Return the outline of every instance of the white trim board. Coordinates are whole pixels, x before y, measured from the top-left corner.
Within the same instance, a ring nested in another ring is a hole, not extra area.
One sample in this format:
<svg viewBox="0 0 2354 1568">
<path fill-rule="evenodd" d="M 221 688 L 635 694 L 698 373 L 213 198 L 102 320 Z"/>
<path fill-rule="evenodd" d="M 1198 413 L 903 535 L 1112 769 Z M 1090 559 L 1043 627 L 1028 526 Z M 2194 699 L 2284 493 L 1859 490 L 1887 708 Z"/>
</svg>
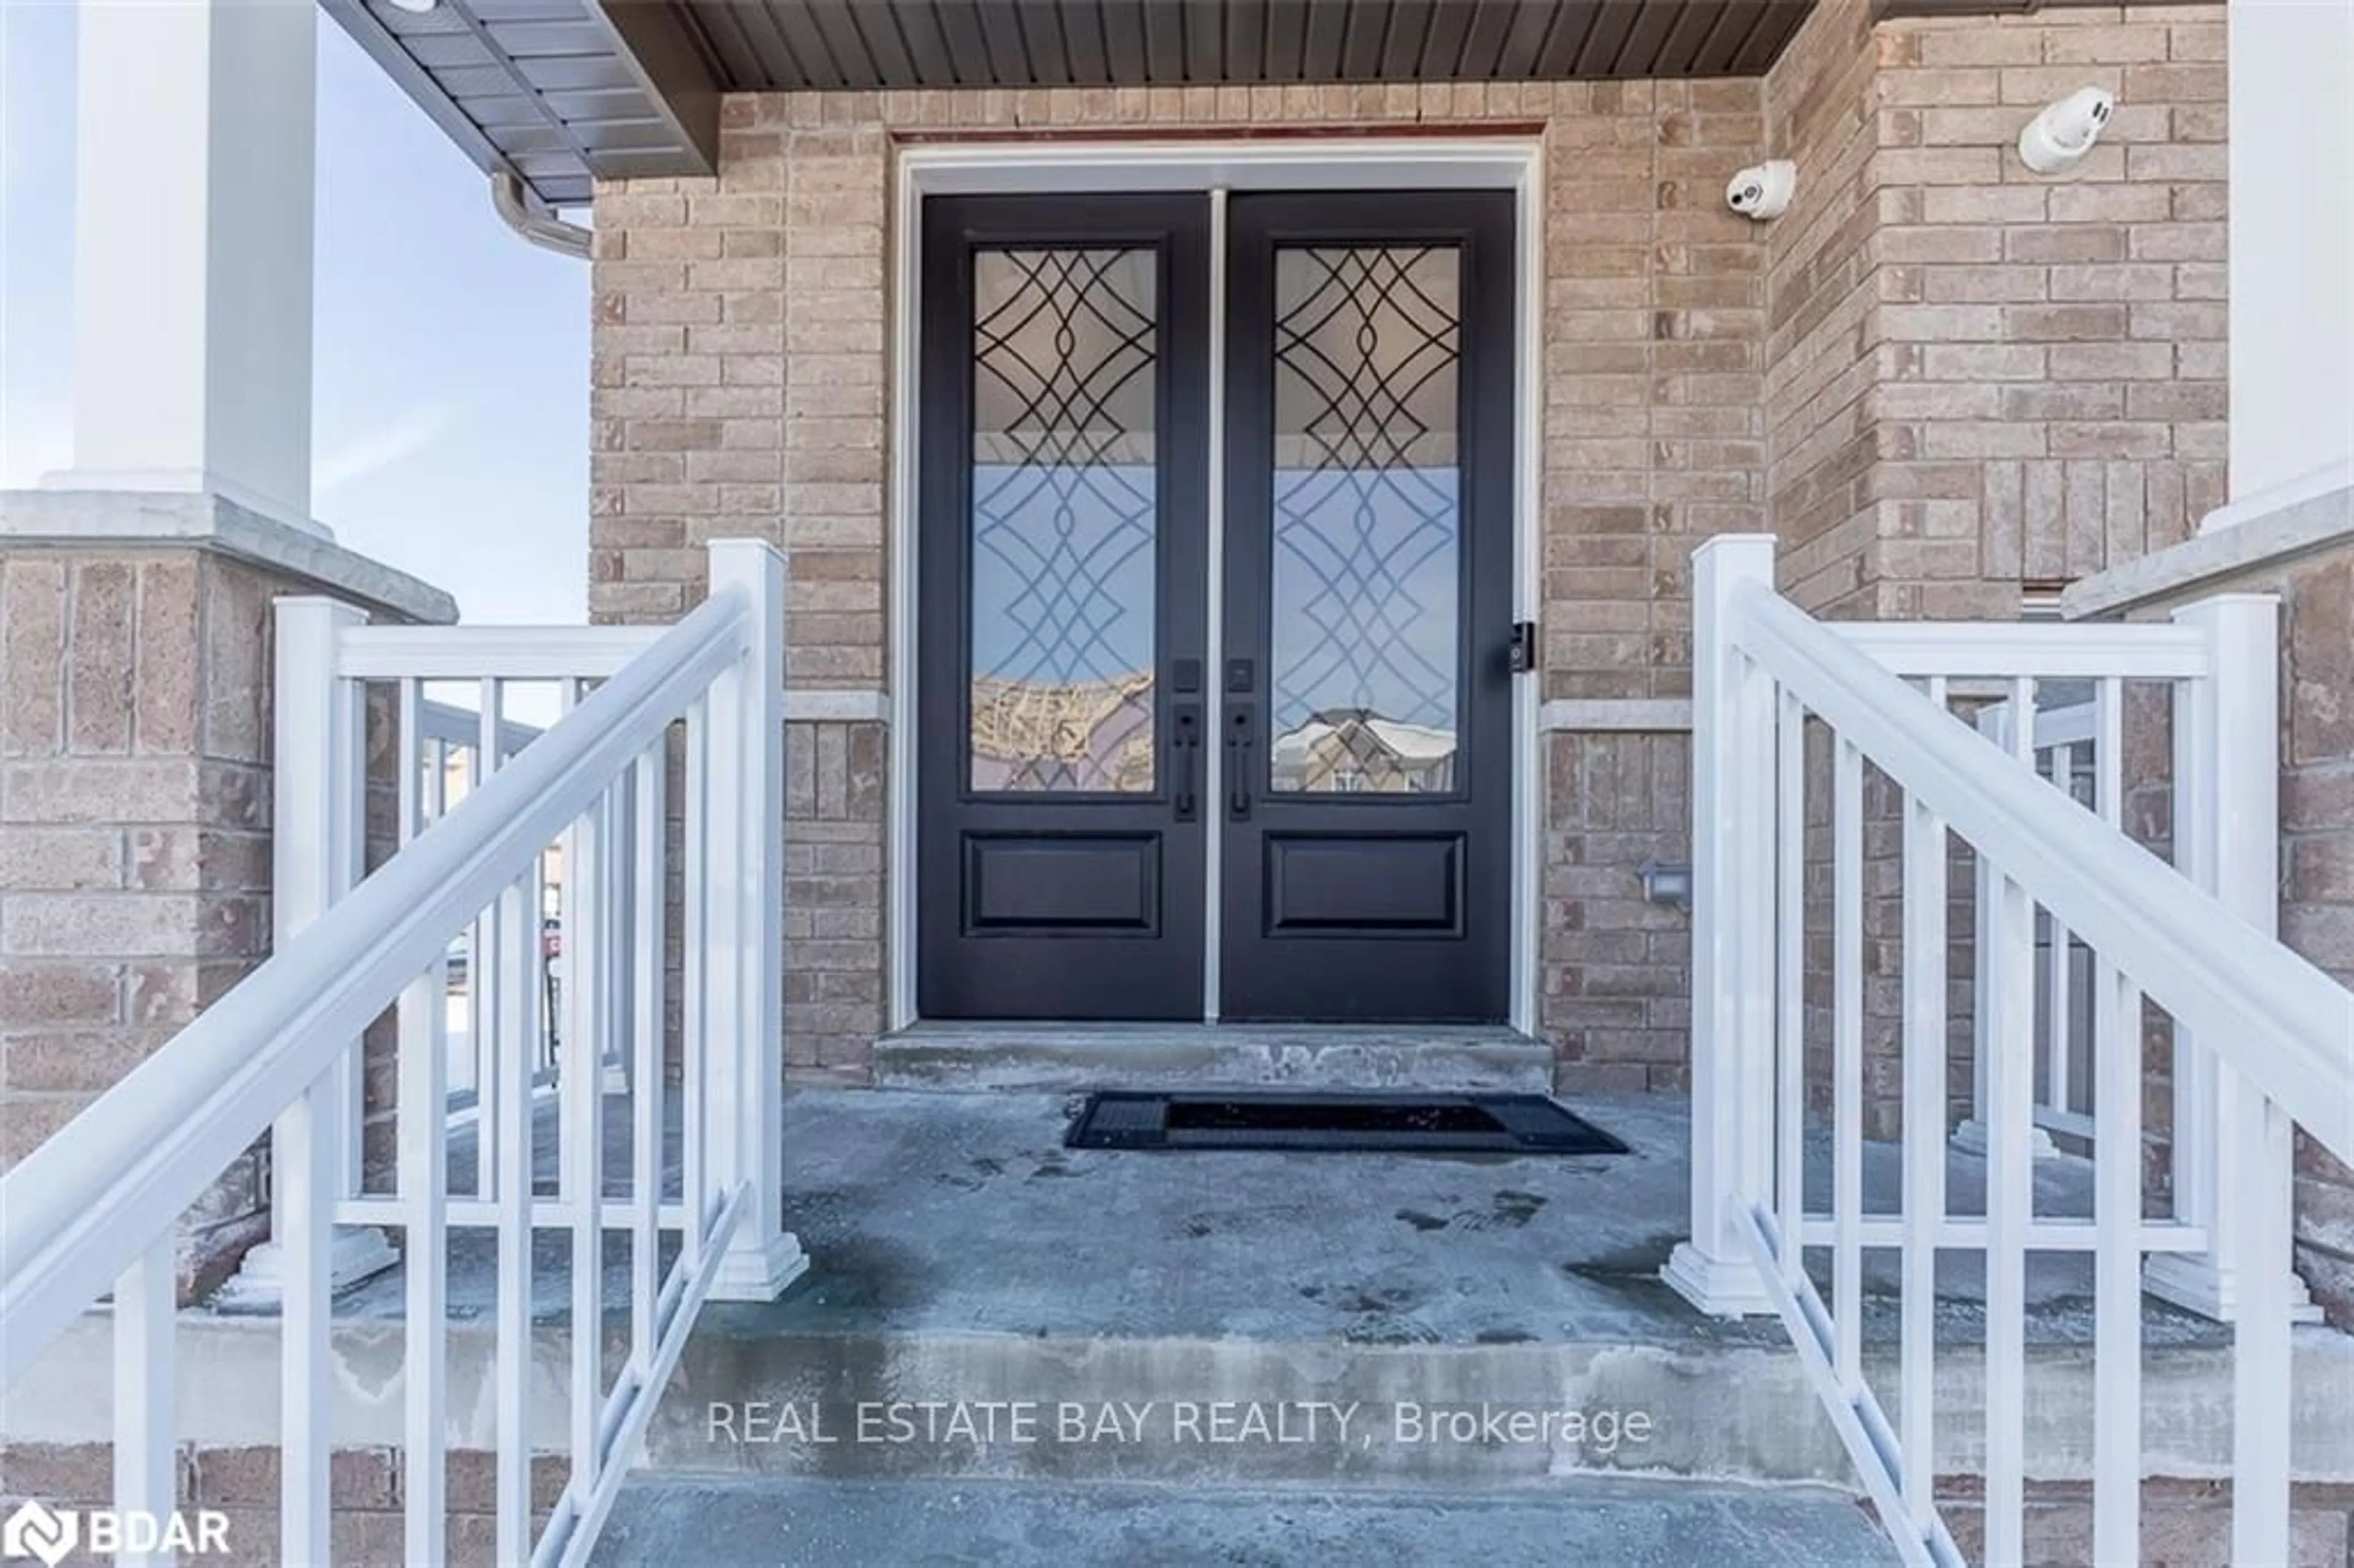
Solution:
<svg viewBox="0 0 2354 1568">
<path fill-rule="evenodd" d="M 902 146 L 896 155 L 896 220 L 893 227 L 890 440 L 895 454 L 886 498 L 891 577 L 887 658 L 893 739 L 888 766 L 886 1028 L 898 1031 L 915 1022 L 916 780 L 917 532 L 917 375 L 922 199 L 930 195 L 1195 190 L 1501 188 L 1515 192 L 1518 227 L 1513 617 L 1534 620 L 1542 585 L 1541 510 L 1543 188 L 1541 141 L 1525 133 L 1497 136 L 958 143 Z M 1511 847 L 1512 931 L 1509 1022 L 1533 1034 L 1538 988 L 1543 761 L 1535 681 L 1522 679 L 1512 695 L 1515 736 Z"/>
</svg>

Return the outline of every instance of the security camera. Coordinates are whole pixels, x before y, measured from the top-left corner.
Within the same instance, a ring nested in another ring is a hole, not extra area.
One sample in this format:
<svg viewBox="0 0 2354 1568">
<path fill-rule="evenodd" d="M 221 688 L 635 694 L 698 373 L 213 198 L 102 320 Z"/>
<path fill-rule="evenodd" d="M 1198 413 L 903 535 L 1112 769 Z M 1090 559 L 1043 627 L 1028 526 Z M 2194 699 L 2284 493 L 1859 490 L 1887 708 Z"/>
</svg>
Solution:
<svg viewBox="0 0 2354 1568">
<path fill-rule="evenodd" d="M 1734 175 L 1726 190 L 1726 203 L 1735 212 L 1759 222 L 1777 217 L 1788 208 L 1795 193 L 1797 166 L 1789 160 L 1774 160 L 1742 169 Z"/>
<path fill-rule="evenodd" d="M 2101 87 L 2085 87 L 2047 106 L 2021 132 L 2018 148 L 2022 161 L 2030 170 L 2041 175 L 2058 174 L 2088 154 L 2115 111 L 2115 95 Z"/>
</svg>

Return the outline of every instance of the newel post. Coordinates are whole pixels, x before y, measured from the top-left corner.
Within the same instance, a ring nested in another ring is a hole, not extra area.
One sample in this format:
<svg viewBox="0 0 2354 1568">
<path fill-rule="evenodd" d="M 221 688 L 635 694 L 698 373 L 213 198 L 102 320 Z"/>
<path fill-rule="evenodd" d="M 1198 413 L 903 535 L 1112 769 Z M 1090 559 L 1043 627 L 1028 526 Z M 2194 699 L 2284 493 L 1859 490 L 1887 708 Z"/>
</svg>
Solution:
<svg viewBox="0 0 2354 1568">
<path fill-rule="evenodd" d="M 782 1195 L 784 724 L 786 557 L 771 546 L 758 540 L 717 540 L 709 545 L 711 593 L 742 590 L 751 608 L 745 655 L 711 687 L 709 911 L 705 921 L 707 1002 L 721 1054 L 710 1074 L 709 1169 L 727 1192 L 748 1183 L 751 1205 L 733 1234 L 710 1294 L 716 1299 L 771 1300 L 809 1266 L 796 1237 L 783 1229 Z"/>
<path fill-rule="evenodd" d="M 1772 682 L 1749 662 L 1731 636 L 1731 604 L 1746 584 L 1773 588 L 1776 542 L 1771 535 L 1712 538 L 1694 553 L 1693 658 L 1691 1231 L 1662 1270 L 1663 1278 L 1702 1311 L 1717 1316 L 1759 1315 L 1775 1309 L 1742 1234 L 1744 1208 L 1770 1192 L 1773 1030 L 1775 700 Z"/>
<path fill-rule="evenodd" d="M 2278 599 L 2270 594 L 2217 595 L 2176 610 L 2173 620 L 2204 632 L 2211 658 L 2207 676 L 2186 683 L 2178 702 L 2174 729 L 2174 829 L 2177 869 L 2265 936 L 2276 935 L 2280 903 L 2278 800 L 2280 755 Z M 2177 1027 L 2174 1054 L 2172 1171 L 2176 1213 L 2186 1222 L 2209 1227 L 2210 1250 L 2200 1255 L 2161 1254 L 2150 1257 L 2145 1274 L 2149 1293 L 2216 1320 L 2236 1322 L 2243 1299 L 2255 1300 L 2246 1271 L 2259 1247 L 2270 1254 L 2262 1298 L 2301 1320 L 2318 1318 L 2285 1246 L 2291 1196 L 2290 1150 L 2285 1128 L 2271 1128 L 2264 1105 L 2187 1031 Z M 2252 1236 L 2238 1221 L 2259 1190 L 2264 1224 Z"/>
<path fill-rule="evenodd" d="M 280 598 L 273 610 L 271 785 L 272 948 L 281 948 L 351 892 L 366 874 L 366 706 L 362 684 L 338 673 L 341 638 L 369 622 L 366 613 L 337 599 L 307 596 Z M 270 1239 L 249 1250 L 222 1292 L 222 1300 L 245 1308 L 296 1307 L 311 1267 L 323 1266 L 325 1290 L 335 1291 L 394 1266 L 399 1256 L 378 1226 L 332 1226 L 331 1205 L 361 1192 L 365 1083 L 360 1043 L 354 1040 L 313 1094 L 280 1118 L 271 1138 Z M 297 1261 L 289 1247 L 298 1235 L 319 1255 Z"/>
</svg>

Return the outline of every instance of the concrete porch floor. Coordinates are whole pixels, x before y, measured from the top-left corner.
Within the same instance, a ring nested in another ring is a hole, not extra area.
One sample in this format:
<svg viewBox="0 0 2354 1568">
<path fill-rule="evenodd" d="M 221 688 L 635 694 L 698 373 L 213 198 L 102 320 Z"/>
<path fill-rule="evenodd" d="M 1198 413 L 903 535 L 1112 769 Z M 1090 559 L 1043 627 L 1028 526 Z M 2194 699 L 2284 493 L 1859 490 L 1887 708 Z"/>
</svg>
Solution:
<svg viewBox="0 0 2354 1568">
<path fill-rule="evenodd" d="M 1657 1277 L 1687 1224 L 1688 1102 L 1672 1095 L 1582 1096 L 1571 1107 L 1630 1145 L 1624 1156 L 1525 1157 L 1069 1150 L 1061 1142 L 1080 1095 L 1002 1092 L 967 1094 L 808 1089 L 786 1098 L 787 1222 L 813 1259 L 811 1272 L 774 1305 L 709 1307 L 705 1320 L 726 1334 L 969 1332 L 1324 1340 L 1341 1344 L 1510 1345 L 1571 1340 L 1667 1346 L 1785 1346 L 1774 1319 L 1712 1320 L 1697 1314 Z M 2090 1343 L 2090 1260 L 2038 1253 L 2029 1266 L 2031 1339 L 2047 1345 Z M 449 1300 L 454 1319 L 486 1318 L 495 1300 L 494 1238 L 481 1231 L 452 1236 Z M 1946 1253 L 1939 1267 L 1940 1334 L 1966 1343 L 1982 1331 L 1983 1270 L 1969 1255 Z M 567 1237 L 544 1231 L 535 1250 L 535 1316 L 559 1324 L 569 1312 Z M 2037 1213 L 2050 1218 L 2089 1212 L 2089 1166 L 2061 1158 L 2038 1161 Z M 2229 1331 L 2150 1298 L 2147 1333 L 2153 1344 L 2224 1345 Z M 1896 1273 L 1893 1254 L 1867 1254 L 1867 1339 L 1893 1339 Z M 340 1297 L 338 1318 L 397 1321 L 403 1310 L 398 1269 Z M 1948 1156 L 1949 1206 L 1958 1215 L 1983 1212 L 1983 1160 L 1957 1150 Z M 1900 1183 L 1895 1145 L 1871 1145 L 1866 1151 L 1866 1208 L 1893 1208 Z M 625 1193 L 627 1098 L 611 1097 L 606 1113 L 610 1194 Z M 555 1192 L 554 1107 L 544 1104 L 535 1142 L 540 1190 Z M 451 1145 L 452 1189 L 472 1189 L 472 1139 L 462 1132 Z M 1829 1195 L 1828 1140 L 1810 1151 L 1809 1183 L 1817 1202 Z M 616 1301 L 626 1278 L 626 1239 L 606 1243 Z M 676 1184 L 675 1096 L 665 1184 Z"/>
</svg>

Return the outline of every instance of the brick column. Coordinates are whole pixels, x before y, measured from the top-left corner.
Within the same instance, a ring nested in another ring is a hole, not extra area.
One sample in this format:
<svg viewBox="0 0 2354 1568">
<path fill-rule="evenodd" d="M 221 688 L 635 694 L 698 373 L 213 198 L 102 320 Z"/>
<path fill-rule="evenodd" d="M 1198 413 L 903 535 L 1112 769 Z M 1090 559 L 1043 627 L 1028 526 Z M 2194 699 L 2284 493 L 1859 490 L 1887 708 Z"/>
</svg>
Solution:
<svg viewBox="0 0 2354 1568">
<path fill-rule="evenodd" d="M 29 492 L 0 498 L 0 1165 L 12 1165 L 87 1107 L 262 960 L 270 946 L 270 601 L 282 593 L 336 593 L 385 620 L 454 620 L 448 595 L 324 541 L 207 496 Z M 209 1287 L 267 1231 L 266 1156 L 257 1147 L 188 1215 L 180 1257 L 183 1291 Z"/>
</svg>

